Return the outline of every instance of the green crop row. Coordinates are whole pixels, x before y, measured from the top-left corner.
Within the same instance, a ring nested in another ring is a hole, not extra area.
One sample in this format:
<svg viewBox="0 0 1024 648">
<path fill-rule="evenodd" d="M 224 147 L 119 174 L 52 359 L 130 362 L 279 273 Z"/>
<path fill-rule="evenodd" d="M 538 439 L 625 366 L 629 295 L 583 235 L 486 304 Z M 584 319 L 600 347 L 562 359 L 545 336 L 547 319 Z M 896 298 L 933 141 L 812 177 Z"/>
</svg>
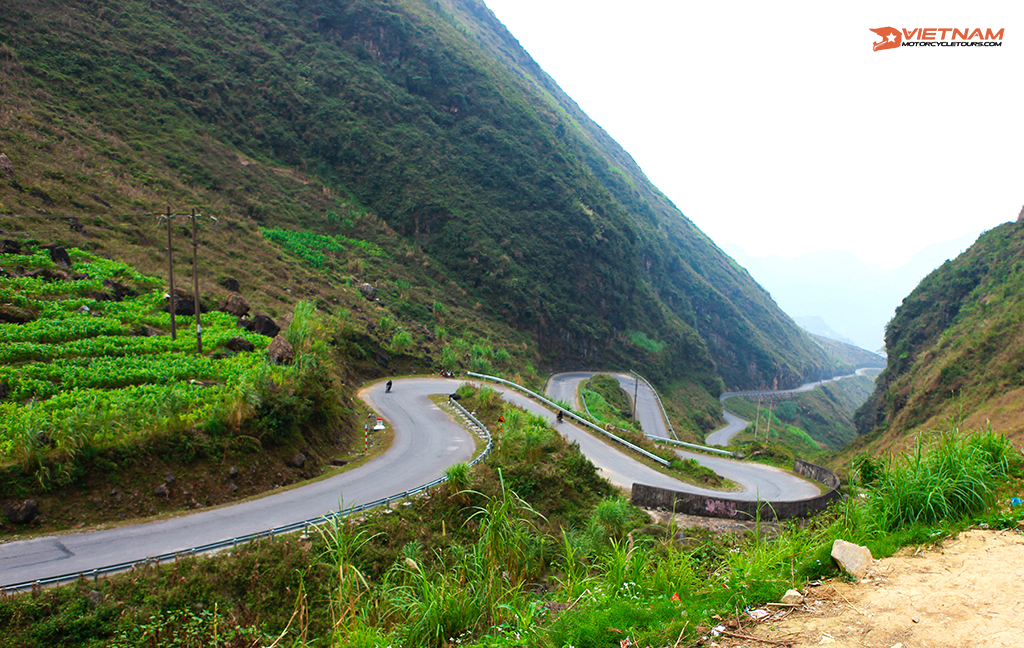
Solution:
<svg viewBox="0 0 1024 648">
<path fill-rule="evenodd" d="M 20 342 L 5 344 L 0 348 L 0 364 L 30 361 L 50 361 L 63 358 L 108 356 L 117 357 L 171 352 L 196 351 L 196 341 L 194 336 L 183 332 L 190 330 L 191 324 L 180 326 L 183 333 L 174 341 L 168 336 L 138 337 L 125 335 L 117 336 L 101 336 L 55 344 Z M 223 345 L 233 337 L 243 337 L 256 345 L 257 349 L 266 347 L 271 342 L 268 338 L 239 329 L 227 330 L 204 327 L 203 340 L 205 350 Z"/>
<path fill-rule="evenodd" d="M 20 342 L 51 343 L 60 343 L 73 340 L 103 336 L 127 335 L 129 332 L 121 320 L 107 317 L 92 316 L 82 314 L 56 320 L 46 319 L 38 319 L 21 325 L 0 327 L 0 343 L 5 344 Z"/>
<path fill-rule="evenodd" d="M 14 304 L 35 311 L 40 318 L 54 318 L 65 317 L 78 312 L 84 305 L 90 313 L 113 317 L 117 317 L 127 321 L 147 323 L 156 326 L 166 325 L 169 321 L 169 314 L 161 310 L 164 306 L 166 297 L 161 293 L 152 290 L 151 292 L 119 301 L 105 301 L 83 296 L 65 296 L 60 299 L 37 299 L 21 294 L 15 296 Z"/>
<path fill-rule="evenodd" d="M 6 402 L 0 404 L 0 457 L 9 460 L 28 450 L 48 445 L 58 452 L 74 453 L 87 446 L 98 448 L 109 447 L 155 431 L 185 428 L 207 420 L 224 396 L 225 388 L 180 382 L 167 385 L 139 385 L 116 390 L 90 389 L 75 389 L 61 393 L 45 401 L 22 404 Z"/>
<path fill-rule="evenodd" d="M 0 381 L 5 387 L 0 409 L 0 463 L 15 463 L 36 470 L 41 484 L 65 483 L 71 474 L 50 475 L 47 462 L 56 461 L 54 470 L 70 470 L 81 453 L 143 445 L 163 435 L 178 435 L 214 422 L 233 426 L 248 418 L 262 401 L 267 385 L 279 385 L 288 369 L 267 364 L 263 353 L 270 339 L 237 327 L 236 317 L 217 311 L 202 315 L 203 354 L 197 354 L 196 317 L 179 317 L 176 340 L 169 335 L 170 315 L 162 310 L 165 300 L 161 291 L 151 289 L 161 281 L 143 276 L 123 264 L 103 260 L 77 250 L 70 250 L 77 276 L 88 275 L 88 279 L 45 281 L 37 278 L 17 277 L 0 279 L 0 300 L 31 311 L 36 319 L 23 324 L 0 324 Z M 94 290 L 110 291 L 104 280 L 113 279 L 135 294 L 121 301 L 97 300 L 87 294 Z M 0 259 L 26 267 L 56 268 L 45 252 Z M 256 352 L 221 355 L 224 346 L 232 337 L 242 337 L 254 344 Z M 151 336 L 132 335 L 145 324 L 165 333 Z"/>
<path fill-rule="evenodd" d="M 0 381 L 7 382 L 10 400 L 23 401 L 29 398 L 43 399 L 71 389 L 99 388 L 110 389 L 143 384 L 164 384 L 186 380 L 219 380 L 247 369 L 251 364 L 251 357 L 262 360 L 254 354 L 245 354 L 226 359 L 216 360 L 206 356 L 187 355 L 176 352 L 143 356 L 137 355 L 118 357 L 80 358 L 54 363 L 31 363 L 18 365 L 0 366 Z"/>
</svg>

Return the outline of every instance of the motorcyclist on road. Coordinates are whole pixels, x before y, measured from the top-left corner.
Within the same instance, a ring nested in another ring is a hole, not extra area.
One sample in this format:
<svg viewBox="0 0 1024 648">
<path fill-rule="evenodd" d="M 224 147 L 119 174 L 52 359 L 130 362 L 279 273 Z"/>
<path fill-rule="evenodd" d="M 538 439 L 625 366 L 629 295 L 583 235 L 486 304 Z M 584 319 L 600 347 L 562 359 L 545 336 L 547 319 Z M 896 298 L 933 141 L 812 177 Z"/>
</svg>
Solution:
<svg viewBox="0 0 1024 648">
<path fill-rule="evenodd" d="M 562 423 L 563 421 L 563 411 L 559 410 L 556 417 L 558 423 Z"/>
<path fill-rule="evenodd" d="M 391 380 L 388 380 L 386 384 L 386 393 L 390 393 L 393 384 Z"/>
</svg>

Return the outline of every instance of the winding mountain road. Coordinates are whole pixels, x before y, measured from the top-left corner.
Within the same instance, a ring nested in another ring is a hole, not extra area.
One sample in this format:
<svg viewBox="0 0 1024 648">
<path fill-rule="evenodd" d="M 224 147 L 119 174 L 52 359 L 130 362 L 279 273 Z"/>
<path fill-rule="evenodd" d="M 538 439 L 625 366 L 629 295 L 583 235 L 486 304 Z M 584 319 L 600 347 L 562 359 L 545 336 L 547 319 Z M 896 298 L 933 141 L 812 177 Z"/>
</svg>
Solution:
<svg viewBox="0 0 1024 648">
<path fill-rule="evenodd" d="M 676 449 L 676 454 L 683 459 L 692 459 L 739 485 L 742 490 L 725 493 L 717 490 L 704 489 L 669 478 L 652 469 L 647 468 L 661 477 L 662 482 L 649 481 L 631 472 L 632 480 L 625 488 L 636 482 L 687 492 L 715 496 L 726 495 L 731 498 L 745 500 L 793 501 L 815 496 L 820 493 L 818 486 L 786 471 L 762 464 L 750 463 Z M 620 386 L 632 397 L 635 392 L 637 417 L 646 434 L 668 439 L 670 434 L 658 399 L 646 383 L 628 375 L 604 372 L 572 372 L 555 374 L 550 377 L 546 391 L 549 398 L 567 402 L 575 406 L 580 383 L 599 373 L 604 373 L 618 379 Z M 644 466 L 625 454 L 616 451 L 614 466 L 600 464 L 592 458 L 595 464 L 604 470 L 606 476 L 627 460 Z M 583 434 L 603 445 L 608 445 L 589 434 L 579 430 Z M 670 480 L 674 485 L 666 485 L 663 480 Z"/>
<path fill-rule="evenodd" d="M 471 435 L 429 399 L 431 395 L 452 393 L 464 381 L 439 378 L 397 379 L 390 394 L 380 382 L 361 391 L 359 395 L 393 427 L 394 445 L 385 453 L 356 468 L 331 477 L 250 500 L 161 520 L 95 531 L 49 536 L 0 544 L 0 587 L 80 572 L 175 552 L 315 518 L 327 513 L 411 490 L 442 476 L 446 467 L 472 458 L 475 445 Z M 649 467 L 571 423 L 556 423 L 554 412 L 508 387 L 489 385 L 513 403 L 550 420 L 557 430 L 576 443 L 607 479 L 620 488 L 629 489 L 634 482 L 719 497 L 723 492 L 686 485 Z M 679 451 L 680 457 L 693 458 L 744 487 L 742 492 L 728 495 L 743 499 L 788 500 L 817 495 L 818 487 L 778 469 Z M 662 437 L 669 434 L 654 396 L 644 383 L 640 383 L 637 411 L 646 430 L 661 430 Z M 561 375 L 552 381 L 553 397 L 573 401 L 578 381 L 591 374 Z M 634 385 L 632 376 L 617 376 L 628 392 Z"/>
</svg>

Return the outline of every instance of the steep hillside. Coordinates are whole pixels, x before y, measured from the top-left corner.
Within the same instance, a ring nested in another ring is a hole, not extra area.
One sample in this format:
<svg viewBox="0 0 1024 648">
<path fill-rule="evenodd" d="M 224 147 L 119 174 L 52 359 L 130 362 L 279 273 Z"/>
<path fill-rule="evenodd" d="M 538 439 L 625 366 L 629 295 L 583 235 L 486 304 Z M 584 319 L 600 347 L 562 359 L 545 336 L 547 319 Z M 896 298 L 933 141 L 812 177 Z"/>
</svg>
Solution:
<svg viewBox="0 0 1024 648">
<path fill-rule="evenodd" d="M 1024 435 L 1024 312 L 1024 224 L 1007 223 L 984 233 L 969 250 L 935 270 L 906 298 L 886 330 L 887 366 L 876 383 L 876 391 L 857 414 L 858 432 L 870 435 L 862 441 L 886 445 L 897 441 L 909 431 L 943 427 L 950 418 L 970 428 L 984 427 L 989 420 L 994 429 L 1016 439 Z"/>
<path fill-rule="evenodd" d="M 256 225 L 336 235 L 371 221 L 400 236 L 431 278 L 455 280 L 463 296 L 482 317 L 508 322 L 536 342 L 545 366 L 637 365 L 657 379 L 696 383 L 714 395 L 722 387 L 790 386 L 836 366 L 775 305 L 742 268 L 728 258 L 647 181 L 634 162 L 544 74 L 478 0 L 266 1 L 241 5 L 203 0 L 116 3 L 80 0 L 56 4 L 24 0 L 3 13 L 0 64 L 5 102 L 0 143 L 16 170 L 0 188 L 0 212 L 6 232 L 55 229 L 25 216 L 101 217 L 108 230 L 138 229 L 139 215 L 159 211 L 169 202 L 193 204 L 246 232 Z M 148 252 L 160 235 L 141 231 L 134 236 L 140 262 L 160 263 Z M 343 258 L 323 269 L 335 276 L 346 271 Z M 108 232 L 92 231 L 99 247 Z"/>
</svg>

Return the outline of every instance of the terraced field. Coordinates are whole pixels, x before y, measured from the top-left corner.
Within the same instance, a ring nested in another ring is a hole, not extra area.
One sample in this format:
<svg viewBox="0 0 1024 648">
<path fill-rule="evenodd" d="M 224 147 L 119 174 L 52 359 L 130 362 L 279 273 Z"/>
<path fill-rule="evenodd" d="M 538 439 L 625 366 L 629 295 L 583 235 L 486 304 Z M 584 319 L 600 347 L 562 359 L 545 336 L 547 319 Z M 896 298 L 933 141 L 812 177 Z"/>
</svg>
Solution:
<svg viewBox="0 0 1024 648">
<path fill-rule="evenodd" d="M 25 254 L 0 254 L 0 464 L 29 467 L 48 462 L 67 462 L 80 453 L 119 447 L 192 428 L 239 419 L 261 385 L 290 369 L 269 364 L 262 353 L 271 339 L 236 326 L 236 316 L 214 311 L 202 314 L 203 354 L 197 354 L 194 317 L 178 316 L 178 339 L 170 337 L 170 321 L 161 280 L 140 274 L 125 264 L 107 260 L 77 249 L 69 250 L 70 267 L 53 262 L 49 250 L 38 249 Z M 230 352 L 224 345 L 237 336 L 253 344 L 254 352 Z"/>
</svg>

